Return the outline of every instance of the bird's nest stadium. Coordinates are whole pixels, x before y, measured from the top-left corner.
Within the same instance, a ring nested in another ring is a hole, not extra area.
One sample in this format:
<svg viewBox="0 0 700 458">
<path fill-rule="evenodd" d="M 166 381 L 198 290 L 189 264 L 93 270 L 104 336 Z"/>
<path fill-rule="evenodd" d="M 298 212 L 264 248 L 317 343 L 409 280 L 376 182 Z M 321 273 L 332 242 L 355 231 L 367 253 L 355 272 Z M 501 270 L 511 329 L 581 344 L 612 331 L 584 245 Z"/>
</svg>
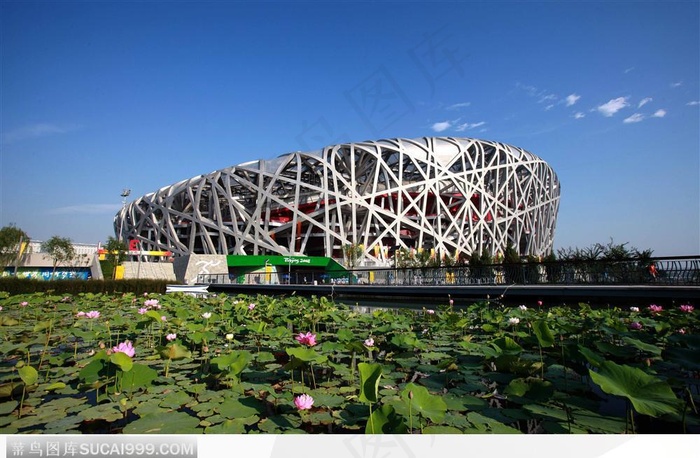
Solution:
<svg viewBox="0 0 700 458">
<path fill-rule="evenodd" d="M 467 138 L 426 137 L 413 139 L 389 139 L 332 145 L 317 151 L 286 154 L 271 160 L 251 161 L 179 182 L 138 198 L 124 206 L 113 221 L 117 238 L 138 244 L 142 250 L 165 250 L 177 255 L 202 254 L 251 255 L 295 255 L 320 256 L 342 259 L 344 246 L 362 247 L 358 265 L 389 265 L 394 251 L 401 248 L 428 248 L 437 253 L 462 256 L 475 252 L 503 253 L 510 243 L 521 255 L 543 256 L 551 252 L 560 196 L 560 184 L 553 169 L 539 157 L 518 147 L 496 142 Z"/>
</svg>

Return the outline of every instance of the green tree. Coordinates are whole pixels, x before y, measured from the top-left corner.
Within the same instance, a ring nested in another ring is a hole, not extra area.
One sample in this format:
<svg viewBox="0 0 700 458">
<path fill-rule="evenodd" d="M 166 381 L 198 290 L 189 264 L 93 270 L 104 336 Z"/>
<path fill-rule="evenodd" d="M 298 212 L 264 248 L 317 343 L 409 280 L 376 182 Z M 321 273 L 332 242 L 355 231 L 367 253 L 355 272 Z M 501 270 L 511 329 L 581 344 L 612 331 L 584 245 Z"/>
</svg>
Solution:
<svg viewBox="0 0 700 458">
<path fill-rule="evenodd" d="M 12 224 L 11 224 L 0 229 L 0 266 L 3 268 L 17 263 L 19 260 L 20 252 L 20 248 L 23 243 L 30 241 L 30 237 L 21 229 Z"/>
<path fill-rule="evenodd" d="M 356 266 L 358 260 L 362 255 L 364 251 L 364 248 L 362 244 L 356 244 L 343 245 L 343 253 L 345 257 L 346 263 L 349 268 L 352 269 Z"/>
<path fill-rule="evenodd" d="M 109 236 L 105 245 L 106 252 L 105 261 L 110 267 L 112 272 L 110 277 L 114 280 L 116 273 L 116 267 L 122 263 L 126 258 L 127 247 L 125 242 L 117 240 L 115 237 Z"/>
<path fill-rule="evenodd" d="M 42 244 L 42 250 L 48 254 L 53 259 L 53 268 L 51 276 L 51 280 L 53 278 L 58 264 L 63 263 L 68 263 L 72 261 L 76 258 L 76 253 L 71 240 L 68 238 L 54 236 Z"/>
</svg>

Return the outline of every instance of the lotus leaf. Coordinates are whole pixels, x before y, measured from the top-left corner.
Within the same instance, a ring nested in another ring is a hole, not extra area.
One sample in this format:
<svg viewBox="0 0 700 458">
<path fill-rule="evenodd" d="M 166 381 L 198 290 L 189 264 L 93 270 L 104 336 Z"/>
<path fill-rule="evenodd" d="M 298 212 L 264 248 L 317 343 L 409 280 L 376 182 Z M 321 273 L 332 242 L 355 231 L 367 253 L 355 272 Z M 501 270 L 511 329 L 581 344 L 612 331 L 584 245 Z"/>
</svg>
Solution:
<svg viewBox="0 0 700 458">
<path fill-rule="evenodd" d="M 596 371 L 589 369 L 589 373 L 593 382 L 600 386 L 603 391 L 609 394 L 625 397 L 630 401 L 637 412 L 654 417 L 669 414 L 676 415 L 680 414 L 681 402 L 677 397 L 668 383 L 656 377 L 646 374 L 643 370 L 625 365 L 619 365 L 611 361 L 604 361 Z"/>
</svg>

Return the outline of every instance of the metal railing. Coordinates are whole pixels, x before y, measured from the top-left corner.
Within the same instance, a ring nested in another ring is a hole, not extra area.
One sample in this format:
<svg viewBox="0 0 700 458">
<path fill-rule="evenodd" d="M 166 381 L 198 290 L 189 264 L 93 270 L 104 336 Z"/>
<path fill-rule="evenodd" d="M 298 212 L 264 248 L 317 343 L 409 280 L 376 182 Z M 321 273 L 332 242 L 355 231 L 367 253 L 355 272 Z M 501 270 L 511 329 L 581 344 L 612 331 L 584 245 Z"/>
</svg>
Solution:
<svg viewBox="0 0 700 458">
<path fill-rule="evenodd" d="M 505 284 L 538 285 L 650 285 L 687 286 L 700 285 L 700 256 L 678 256 L 674 257 L 655 258 L 650 261 L 627 260 L 621 261 L 598 260 L 592 261 L 564 261 L 474 266 L 466 265 L 431 267 L 387 268 L 357 268 L 344 273 L 325 273 L 298 270 L 287 274 L 258 272 L 236 277 L 226 274 L 198 275 L 198 283 L 243 284 L 354 284 L 427 286 L 436 285 L 501 285 Z M 650 267 L 652 262 L 656 270 Z"/>
</svg>

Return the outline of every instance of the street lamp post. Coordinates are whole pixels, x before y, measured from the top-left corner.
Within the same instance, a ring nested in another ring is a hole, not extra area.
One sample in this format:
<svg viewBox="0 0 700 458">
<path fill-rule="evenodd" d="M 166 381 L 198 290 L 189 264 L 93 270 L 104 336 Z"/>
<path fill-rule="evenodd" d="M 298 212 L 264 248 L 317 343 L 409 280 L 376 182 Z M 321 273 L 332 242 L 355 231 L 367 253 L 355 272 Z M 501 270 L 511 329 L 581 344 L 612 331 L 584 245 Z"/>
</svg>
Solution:
<svg viewBox="0 0 700 458">
<path fill-rule="evenodd" d="M 130 194 L 131 190 L 127 188 L 123 188 L 121 195 L 122 199 L 122 215 L 119 229 L 118 240 L 120 243 L 122 240 L 122 234 L 123 230 L 124 220 L 126 216 L 125 214 L 126 200 L 127 198 Z"/>
</svg>

